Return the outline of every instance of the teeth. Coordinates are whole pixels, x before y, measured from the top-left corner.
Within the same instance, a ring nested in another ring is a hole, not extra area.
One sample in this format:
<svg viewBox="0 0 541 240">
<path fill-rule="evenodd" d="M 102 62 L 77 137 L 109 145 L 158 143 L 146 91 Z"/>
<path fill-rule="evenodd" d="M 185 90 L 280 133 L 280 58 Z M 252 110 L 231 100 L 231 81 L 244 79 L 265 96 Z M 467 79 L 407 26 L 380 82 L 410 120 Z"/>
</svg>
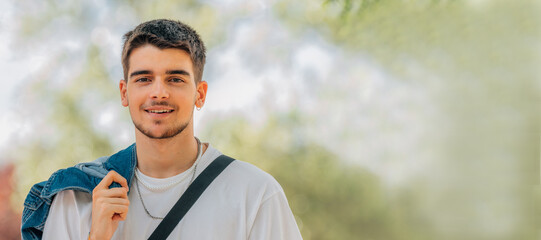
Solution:
<svg viewBox="0 0 541 240">
<path fill-rule="evenodd" d="M 154 113 L 165 113 L 172 112 L 172 110 L 150 110 L 147 112 Z"/>
</svg>

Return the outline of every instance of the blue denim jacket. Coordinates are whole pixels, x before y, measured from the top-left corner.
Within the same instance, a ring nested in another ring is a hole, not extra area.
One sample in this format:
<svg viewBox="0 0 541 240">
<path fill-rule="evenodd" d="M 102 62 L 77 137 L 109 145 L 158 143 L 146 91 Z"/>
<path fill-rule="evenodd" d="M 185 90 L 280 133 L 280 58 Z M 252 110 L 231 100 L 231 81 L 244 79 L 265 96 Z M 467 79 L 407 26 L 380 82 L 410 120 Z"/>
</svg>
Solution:
<svg viewBox="0 0 541 240">
<path fill-rule="evenodd" d="M 52 174 L 50 178 L 46 181 L 35 184 L 31 189 L 25 200 L 21 227 L 22 239 L 41 239 L 44 227 L 54 196 L 59 192 L 65 190 L 74 190 L 86 192 L 91 194 L 94 189 L 110 170 L 116 171 L 126 179 L 129 186 L 135 170 L 136 162 L 136 158 L 135 143 L 130 146 L 108 157 L 101 157 L 92 162 L 81 163 L 69 168 L 59 170 Z M 119 183 L 113 183 L 110 187 L 120 187 Z"/>
</svg>

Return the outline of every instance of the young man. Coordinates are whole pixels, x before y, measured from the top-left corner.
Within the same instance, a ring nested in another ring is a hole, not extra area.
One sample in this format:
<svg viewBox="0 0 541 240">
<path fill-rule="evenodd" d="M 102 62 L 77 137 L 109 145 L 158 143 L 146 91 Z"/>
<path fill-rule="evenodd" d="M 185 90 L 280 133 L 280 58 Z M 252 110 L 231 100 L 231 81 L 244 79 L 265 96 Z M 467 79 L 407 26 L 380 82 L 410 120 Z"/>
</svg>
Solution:
<svg viewBox="0 0 541 240">
<path fill-rule="evenodd" d="M 93 162 L 81 164 L 55 172 L 48 181 L 36 184 L 31 190 L 25 202 L 22 224 L 22 239 L 145 239 L 149 237 L 190 185 L 221 153 L 209 144 L 200 142 L 193 134 L 193 108 L 200 108 L 204 105 L 208 84 L 201 80 L 205 61 L 205 46 L 195 31 L 181 22 L 168 20 L 154 20 L 141 24 L 126 34 L 122 56 L 124 76 L 119 85 L 122 105 L 128 107 L 135 127 L 136 143 L 112 156 L 100 158 Z M 167 239 L 284 239 L 293 240 L 302 238 L 282 189 L 272 176 L 247 163 L 236 160 L 228 165 L 205 190 L 179 223 L 174 228 Z"/>
</svg>

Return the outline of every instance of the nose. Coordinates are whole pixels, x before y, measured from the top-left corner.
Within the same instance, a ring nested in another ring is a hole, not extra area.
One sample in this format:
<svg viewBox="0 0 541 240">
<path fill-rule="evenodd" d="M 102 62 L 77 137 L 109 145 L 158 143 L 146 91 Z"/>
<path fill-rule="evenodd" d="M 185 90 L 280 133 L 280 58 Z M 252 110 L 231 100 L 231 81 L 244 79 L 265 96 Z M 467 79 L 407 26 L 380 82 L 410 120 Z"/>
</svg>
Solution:
<svg viewBox="0 0 541 240">
<path fill-rule="evenodd" d="M 164 82 L 159 79 L 156 79 L 153 83 L 151 94 L 150 98 L 151 97 L 153 99 L 166 99 L 169 97 L 169 93 L 167 87 Z"/>
</svg>

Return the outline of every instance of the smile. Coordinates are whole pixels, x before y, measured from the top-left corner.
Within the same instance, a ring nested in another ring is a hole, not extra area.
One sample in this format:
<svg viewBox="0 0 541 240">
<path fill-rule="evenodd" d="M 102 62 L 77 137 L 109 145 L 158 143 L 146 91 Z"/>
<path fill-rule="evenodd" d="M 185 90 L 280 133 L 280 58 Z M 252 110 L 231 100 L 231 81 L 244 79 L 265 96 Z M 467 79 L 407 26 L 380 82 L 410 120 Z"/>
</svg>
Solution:
<svg viewBox="0 0 541 240">
<path fill-rule="evenodd" d="M 164 110 L 145 110 L 146 112 L 153 113 L 161 114 L 166 113 L 170 113 L 174 111 L 175 110 L 168 110 L 162 109 Z"/>
</svg>

